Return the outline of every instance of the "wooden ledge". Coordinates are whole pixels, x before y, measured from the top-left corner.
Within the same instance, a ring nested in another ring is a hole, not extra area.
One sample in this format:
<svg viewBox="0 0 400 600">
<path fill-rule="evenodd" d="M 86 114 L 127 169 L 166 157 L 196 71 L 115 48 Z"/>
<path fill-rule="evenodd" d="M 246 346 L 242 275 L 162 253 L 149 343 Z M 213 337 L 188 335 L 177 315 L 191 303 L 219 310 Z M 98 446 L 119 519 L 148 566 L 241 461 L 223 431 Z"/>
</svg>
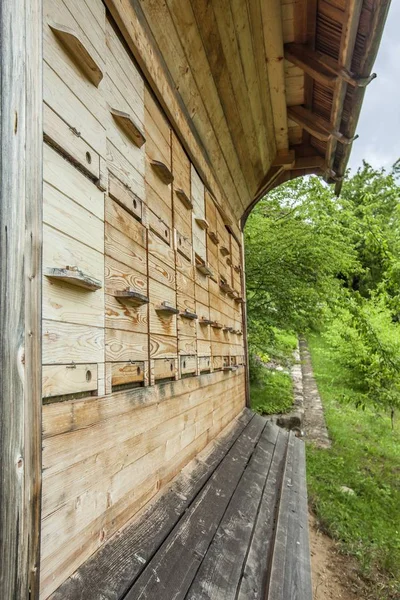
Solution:
<svg viewBox="0 0 400 600">
<path fill-rule="evenodd" d="M 208 234 L 211 241 L 216 245 L 218 245 L 220 242 L 219 238 L 216 232 L 212 231 L 209 231 Z"/>
<path fill-rule="evenodd" d="M 81 69 L 89 80 L 97 87 L 98 87 L 103 77 L 103 73 L 100 67 L 84 44 L 84 43 L 77 33 L 72 29 L 63 25 L 55 23 L 49 23 L 49 26 L 58 40 L 70 54 L 76 63 Z"/>
<path fill-rule="evenodd" d="M 220 289 L 225 293 L 232 293 L 233 290 L 232 289 L 227 282 L 221 280 L 219 284 Z"/>
<path fill-rule="evenodd" d="M 111 108 L 110 111 L 114 119 L 121 128 L 138 148 L 142 147 L 146 141 L 146 139 L 144 135 L 140 129 L 135 123 L 130 115 L 130 114 L 120 111 L 114 108 Z"/>
<path fill-rule="evenodd" d="M 212 325 L 213 321 L 204 317 L 203 317 L 199 320 L 199 324 L 202 326 L 207 326 Z"/>
<path fill-rule="evenodd" d="M 115 293 L 114 296 L 117 300 L 136 306 L 140 306 L 149 303 L 149 298 L 145 295 L 130 288 L 126 288 L 125 290 L 122 290 Z"/>
<path fill-rule="evenodd" d="M 215 329 L 223 329 L 223 324 L 220 323 L 216 321 L 212 321 L 211 323 L 211 327 Z"/>
<path fill-rule="evenodd" d="M 186 208 L 192 210 L 193 208 L 193 204 L 191 200 L 187 195 L 182 189 L 179 188 L 175 190 L 175 193 L 179 199 L 183 204 Z"/>
<path fill-rule="evenodd" d="M 90 291 L 95 291 L 102 288 L 102 282 L 99 280 L 85 273 L 77 267 L 72 267 L 68 266 L 65 268 L 49 268 L 45 269 L 44 275 L 49 278 L 57 281 L 61 281 Z"/>
<path fill-rule="evenodd" d="M 179 309 L 176 309 L 178 308 L 172 306 L 165 302 L 164 302 L 160 305 L 155 307 L 156 312 L 168 314 L 172 315 L 176 315 L 180 313 Z"/>
<path fill-rule="evenodd" d="M 165 184 L 168 185 L 172 183 L 174 179 L 174 177 L 170 169 L 163 163 L 160 161 L 151 160 L 150 163 L 152 168 L 161 181 Z"/>
<path fill-rule="evenodd" d="M 196 269 L 205 276 L 212 277 L 214 274 L 213 270 L 205 263 L 197 263 L 196 265 Z"/>
<path fill-rule="evenodd" d="M 221 246 L 220 248 L 220 252 L 224 257 L 229 255 L 230 253 L 229 249 L 224 246 Z"/>
<path fill-rule="evenodd" d="M 195 220 L 199 227 L 203 230 L 207 230 L 209 226 L 209 223 L 204 219 L 199 217 L 195 217 Z"/>
<path fill-rule="evenodd" d="M 181 318 L 185 318 L 190 320 L 194 320 L 198 319 L 198 315 L 189 311 L 186 308 L 185 311 L 179 313 L 181 317 Z"/>
</svg>

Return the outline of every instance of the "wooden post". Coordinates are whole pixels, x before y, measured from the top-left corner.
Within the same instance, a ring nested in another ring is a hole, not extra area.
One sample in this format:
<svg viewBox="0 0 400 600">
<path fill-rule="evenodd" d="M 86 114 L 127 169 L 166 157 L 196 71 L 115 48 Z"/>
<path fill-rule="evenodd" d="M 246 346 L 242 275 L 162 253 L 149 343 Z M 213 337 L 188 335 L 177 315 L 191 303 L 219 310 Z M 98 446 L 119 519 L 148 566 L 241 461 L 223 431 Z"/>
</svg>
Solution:
<svg viewBox="0 0 400 600">
<path fill-rule="evenodd" d="M 242 305 L 242 321 L 243 341 L 244 349 L 245 371 L 245 390 L 246 406 L 250 408 L 251 407 L 250 390 L 249 356 L 247 328 L 247 309 L 246 290 L 245 267 L 245 245 L 244 233 L 242 229 L 241 242 L 241 254 L 242 276 L 242 297 L 246 300 Z"/>
<path fill-rule="evenodd" d="M 0 96 L 1 100 L 0 131 L 0 393 L 0 599 L 5 600 L 33 600 L 38 597 L 41 472 L 41 260 L 42 198 L 42 0 L 0 0 Z"/>
</svg>

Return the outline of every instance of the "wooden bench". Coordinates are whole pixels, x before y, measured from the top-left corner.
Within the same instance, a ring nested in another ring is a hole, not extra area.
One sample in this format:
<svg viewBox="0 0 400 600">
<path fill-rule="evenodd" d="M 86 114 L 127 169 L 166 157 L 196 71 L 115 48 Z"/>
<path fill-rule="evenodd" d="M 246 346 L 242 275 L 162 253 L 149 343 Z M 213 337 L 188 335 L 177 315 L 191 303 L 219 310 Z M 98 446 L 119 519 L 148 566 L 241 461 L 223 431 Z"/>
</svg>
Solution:
<svg viewBox="0 0 400 600">
<path fill-rule="evenodd" d="M 246 409 L 228 433 L 186 467 L 163 494 L 137 519 L 96 553 L 51 596 L 52 600 L 175 600 L 179 599 L 196 600 L 312 600 L 311 576 L 308 531 L 304 442 Z"/>
</svg>

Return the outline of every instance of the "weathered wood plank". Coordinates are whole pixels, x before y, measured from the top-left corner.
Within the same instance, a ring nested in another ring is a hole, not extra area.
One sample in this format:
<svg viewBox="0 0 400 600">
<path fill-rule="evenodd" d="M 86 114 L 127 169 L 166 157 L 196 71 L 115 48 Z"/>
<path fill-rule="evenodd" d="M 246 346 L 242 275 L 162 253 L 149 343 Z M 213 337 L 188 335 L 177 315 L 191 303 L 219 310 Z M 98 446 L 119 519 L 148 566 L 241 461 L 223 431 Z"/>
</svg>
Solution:
<svg viewBox="0 0 400 600">
<path fill-rule="evenodd" d="M 97 600 L 102 593 L 104 600 L 114 600 L 123 596 L 133 581 L 142 572 L 147 561 L 161 544 L 204 484 L 217 467 L 252 417 L 251 411 L 245 410 L 232 426 L 228 426 L 229 431 L 207 450 L 197 457 L 193 464 L 189 464 L 179 476 L 171 488 L 141 515 L 140 521 L 135 520 L 125 531 L 124 535 L 118 537 L 106 545 L 81 567 L 78 574 L 67 580 L 52 596 L 52 600 Z"/>
<path fill-rule="evenodd" d="M 219 524 L 231 496 L 254 449 L 265 425 L 265 421 L 261 417 L 255 416 L 245 431 L 235 443 L 195 501 L 161 546 L 155 557 L 147 565 L 144 571 L 126 595 L 126 600 L 137 600 L 141 598 L 162 597 L 166 598 L 173 597 L 177 600 L 184 598 L 193 580 L 199 565 L 203 558 Z M 170 572 L 172 563 L 175 569 Z"/>
<path fill-rule="evenodd" d="M 259 600 L 264 599 L 267 585 L 267 570 L 268 558 L 272 551 L 274 527 L 274 521 L 278 504 L 287 443 L 287 433 L 281 429 L 277 438 L 271 466 L 257 517 L 254 525 L 253 532 L 237 596 L 239 600 Z"/>
<path fill-rule="evenodd" d="M 0 258 L 0 369 L 0 471 L 1 475 L 0 498 L 1 511 L 0 524 L 0 597 L 5 599 L 14 598 L 25 600 L 38 597 L 39 574 L 41 472 L 41 283 L 42 209 L 42 4 L 41 0 L 3 0 L 0 6 L 0 60 L 1 94 L 0 127 Z"/>
<path fill-rule="evenodd" d="M 185 598 L 189 600 L 207 599 L 212 600 L 221 600 L 227 598 L 235 598 L 242 571 L 246 558 L 246 551 L 252 538 L 253 526 L 259 511 L 264 489 L 268 480 L 270 466 L 273 459 L 275 445 L 278 434 L 278 428 L 268 423 L 264 429 L 259 441 L 247 467 L 232 497 L 199 570 Z"/>
</svg>

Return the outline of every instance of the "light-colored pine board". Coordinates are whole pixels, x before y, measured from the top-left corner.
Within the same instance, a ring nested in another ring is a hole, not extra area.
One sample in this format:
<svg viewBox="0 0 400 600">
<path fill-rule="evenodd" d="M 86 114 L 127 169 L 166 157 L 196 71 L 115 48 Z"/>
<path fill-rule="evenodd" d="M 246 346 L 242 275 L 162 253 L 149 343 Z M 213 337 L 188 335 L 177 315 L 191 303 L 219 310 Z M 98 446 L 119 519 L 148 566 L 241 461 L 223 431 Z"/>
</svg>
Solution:
<svg viewBox="0 0 400 600">
<path fill-rule="evenodd" d="M 105 331 L 105 360 L 108 362 L 122 362 L 131 360 L 136 361 L 141 361 L 148 360 L 148 338 L 147 334 L 107 328 Z"/>
<path fill-rule="evenodd" d="M 43 364 L 63 364 L 75 362 L 78 363 L 102 362 L 104 358 L 104 331 L 102 328 L 45 320 L 43 322 Z"/>
<path fill-rule="evenodd" d="M 97 364 L 89 363 L 91 364 L 65 365 L 51 365 L 43 367 L 42 378 L 42 394 L 44 398 L 47 398 L 85 392 L 89 392 L 97 390 L 98 384 L 98 368 Z"/>
</svg>

